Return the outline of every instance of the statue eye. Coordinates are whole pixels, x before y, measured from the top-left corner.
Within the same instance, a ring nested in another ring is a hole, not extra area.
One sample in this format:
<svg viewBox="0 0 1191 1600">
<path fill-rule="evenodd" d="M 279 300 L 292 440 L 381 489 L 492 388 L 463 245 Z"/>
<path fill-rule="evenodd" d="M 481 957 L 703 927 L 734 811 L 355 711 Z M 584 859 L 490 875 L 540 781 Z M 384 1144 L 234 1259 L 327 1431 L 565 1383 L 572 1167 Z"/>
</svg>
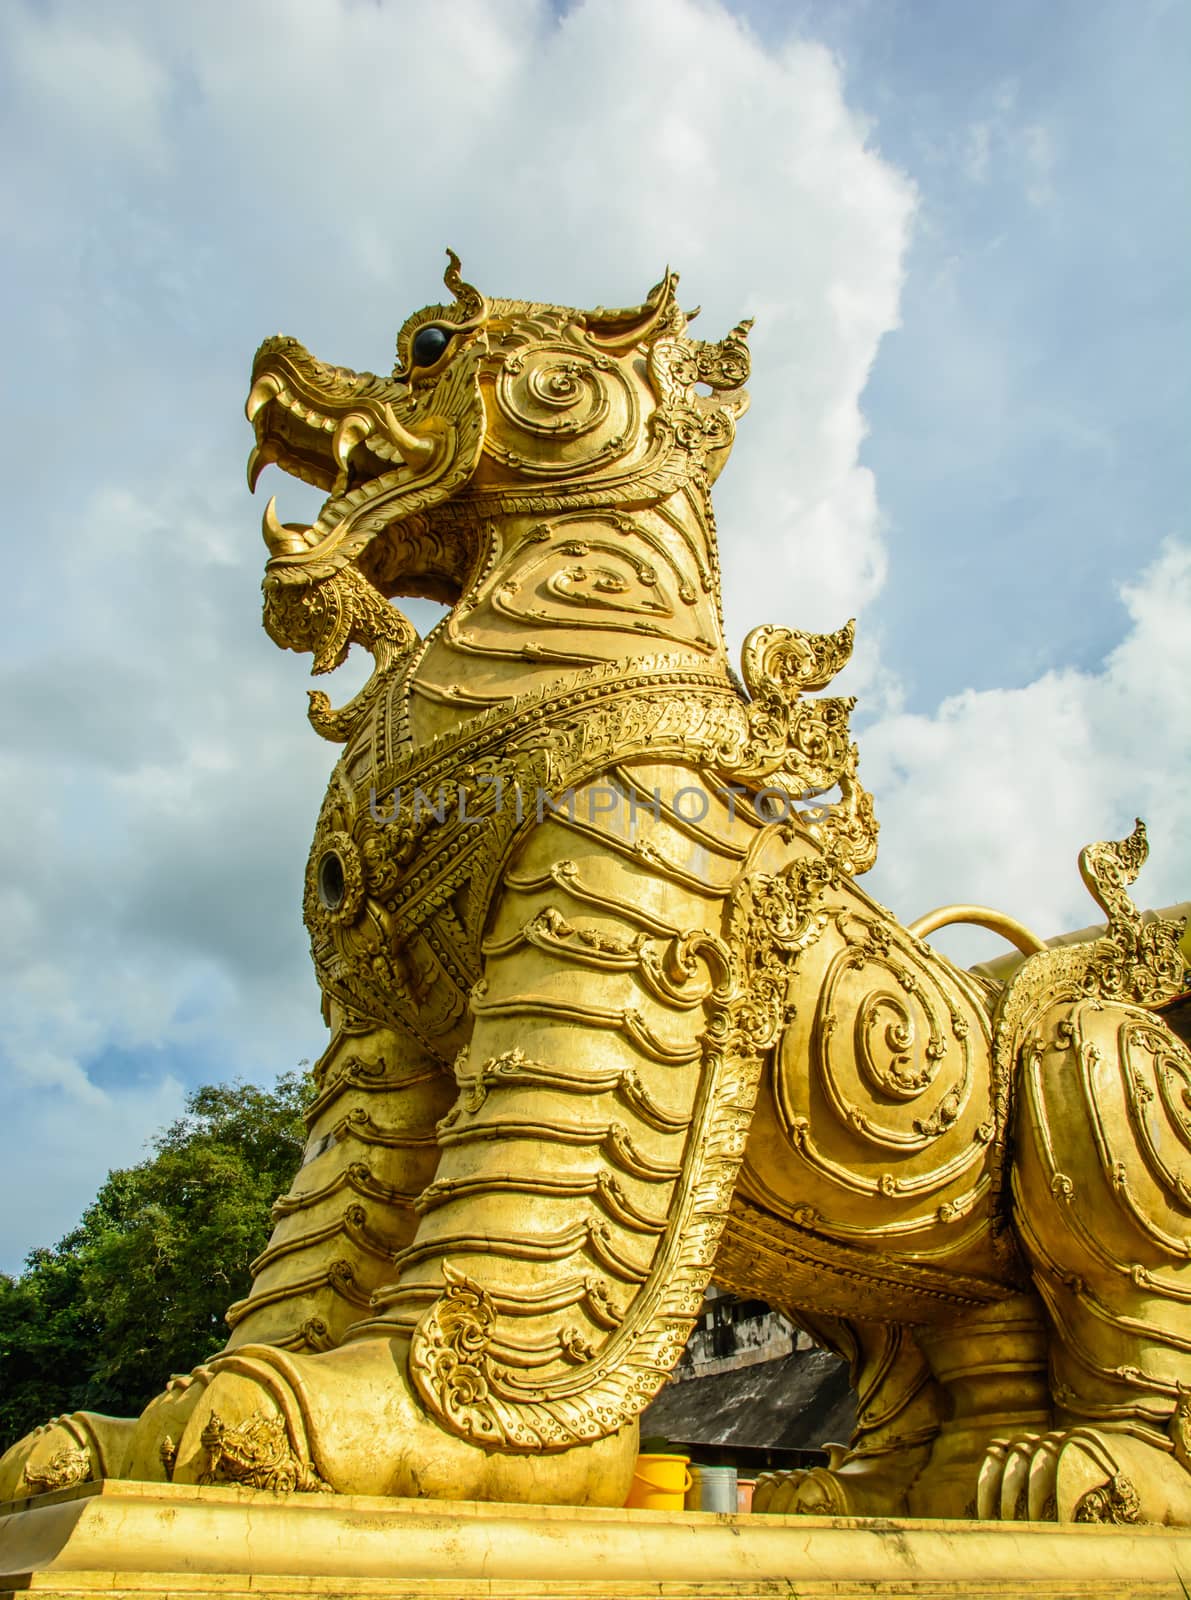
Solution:
<svg viewBox="0 0 1191 1600">
<path fill-rule="evenodd" d="M 428 367 L 434 365 L 445 351 L 450 341 L 450 336 L 440 327 L 428 324 L 419 330 L 412 341 L 411 354 L 413 365 L 420 367 Z"/>
</svg>

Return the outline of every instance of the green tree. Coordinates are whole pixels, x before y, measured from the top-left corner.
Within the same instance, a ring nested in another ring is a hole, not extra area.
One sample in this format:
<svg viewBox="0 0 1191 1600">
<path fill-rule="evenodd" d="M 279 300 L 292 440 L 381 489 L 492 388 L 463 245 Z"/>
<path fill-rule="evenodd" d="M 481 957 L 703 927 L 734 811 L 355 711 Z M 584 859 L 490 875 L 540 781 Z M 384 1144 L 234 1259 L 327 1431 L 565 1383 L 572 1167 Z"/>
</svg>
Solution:
<svg viewBox="0 0 1191 1600">
<path fill-rule="evenodd" d="M 227 1334 L 223 1312 L 250 1287 L 249 1264 L 268 1241 L 271 1202 L 288 1187 L 299 1162 L 305 1134 L 302 1115 L 311 1095 L 305 1075 L 289 1072 L 269 1090 L 241 1083 L 202 1087 L 188 1097 L 185 1114 L 153 1140 L 154 1155 L 136 1166 L 111 1172 L 78 1226 L 54 1247 L 32 1251 L 19 1278 L 0 1277 L 0 1450 L 59 1411 L 81 1408 L 121 1415 L 135 1415 L 163 1386 L 172 1372 L 186 1371 L 223 1347 Z"/>
</svg>

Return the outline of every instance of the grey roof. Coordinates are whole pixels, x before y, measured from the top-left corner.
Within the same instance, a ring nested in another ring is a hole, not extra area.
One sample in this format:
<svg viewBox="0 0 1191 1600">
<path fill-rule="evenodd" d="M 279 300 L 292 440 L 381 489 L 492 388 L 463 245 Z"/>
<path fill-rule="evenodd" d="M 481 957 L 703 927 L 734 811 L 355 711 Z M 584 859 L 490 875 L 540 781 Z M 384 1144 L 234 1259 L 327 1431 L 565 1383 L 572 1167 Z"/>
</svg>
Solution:
<svg viewBox="0 0 1191 1600">
<path fill-rule="evenodd" d="M 663 1437 L 672 1441 L 764 1449 L 817 1450 L 826 1442 L 847 1443 L 855 1423 L 855 1398 L 849 1387 L 846 1364 L 822 1349 L 796 1351 L 776 1360 L 754 1363 L 735 1370 L 669 1384 L 641 1416 L 642 1437 Z"/>
</svg>

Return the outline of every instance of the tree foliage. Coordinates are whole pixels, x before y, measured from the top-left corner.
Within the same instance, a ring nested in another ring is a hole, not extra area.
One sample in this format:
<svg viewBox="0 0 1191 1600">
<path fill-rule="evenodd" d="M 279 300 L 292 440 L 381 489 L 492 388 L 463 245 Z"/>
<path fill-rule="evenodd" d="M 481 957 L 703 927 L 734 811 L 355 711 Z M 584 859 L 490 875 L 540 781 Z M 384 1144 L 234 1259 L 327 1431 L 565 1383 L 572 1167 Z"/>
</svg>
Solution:
<svg viewBox="0 0 1191 1600">
<path fill-rule="evenodd" d="M 87 1409 L 122 1415 L 136 1415 L 175 1372 L 184 1372 L 222 1348 L 228 1336 L 223 1312 L 250 1287 L 249 1264 L 269 1239 L 271 1202 L 288 1187 L 300 1160 L 309 1087 L 304 1075 L 290 1072 L 269 1090 L 240 1083 L 202 1087 L 188 1097 L 185 1114 L 153 1140 L 154 1155 L 136 1166 L 111 1172 L 79 1225 L 54 1247 L 32 1250 L 19 1278 L 0 1277 L 0 1449 L 62 1410 Z"/>
</svg>

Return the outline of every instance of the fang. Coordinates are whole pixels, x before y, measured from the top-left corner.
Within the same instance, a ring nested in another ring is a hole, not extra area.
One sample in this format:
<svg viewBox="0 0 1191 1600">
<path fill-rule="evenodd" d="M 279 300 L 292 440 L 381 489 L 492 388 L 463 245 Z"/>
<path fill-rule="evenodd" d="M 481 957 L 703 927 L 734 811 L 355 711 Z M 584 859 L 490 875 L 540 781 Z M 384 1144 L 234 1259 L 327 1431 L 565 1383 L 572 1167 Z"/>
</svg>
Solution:
<svg viewBox="0 0 1191 1600">
<path fill-rule="evenodd" d="M 280 380 L 270 374 L 262 374 L 253 384 L 245 406 L 245 412 L 249 423 L 253 422 L 258 414 L 269 401 L 277 396 L 281 388 Z"/>
<path fill-rule="evenodd" d="M 436 448 L 433 442 L 413 434 L 399 422 L 390 404 L 386 403 L 384 409 L 386 436 L 405 464 L 415 470 L 419 470 L 427 466 L 435 454 Z"/>
<path fill-rule="evenodd" d="M 274 462 L 274 455 L 262 445 L 258 445 L 251 450 L 247 462 L 247 480 L 250 491 L 254 493 L 260 477 L 265 467 Z"/>
<path fill-rule="evenodd" d="M 277 516 L 275 496 L 270 498 L 263 512 L 262 525 L 262 536 L 272 556 L 292 555 L 308 548 L 308 542 L 302 529 L 290 527 L 281 524 Z"/>
</svg>

